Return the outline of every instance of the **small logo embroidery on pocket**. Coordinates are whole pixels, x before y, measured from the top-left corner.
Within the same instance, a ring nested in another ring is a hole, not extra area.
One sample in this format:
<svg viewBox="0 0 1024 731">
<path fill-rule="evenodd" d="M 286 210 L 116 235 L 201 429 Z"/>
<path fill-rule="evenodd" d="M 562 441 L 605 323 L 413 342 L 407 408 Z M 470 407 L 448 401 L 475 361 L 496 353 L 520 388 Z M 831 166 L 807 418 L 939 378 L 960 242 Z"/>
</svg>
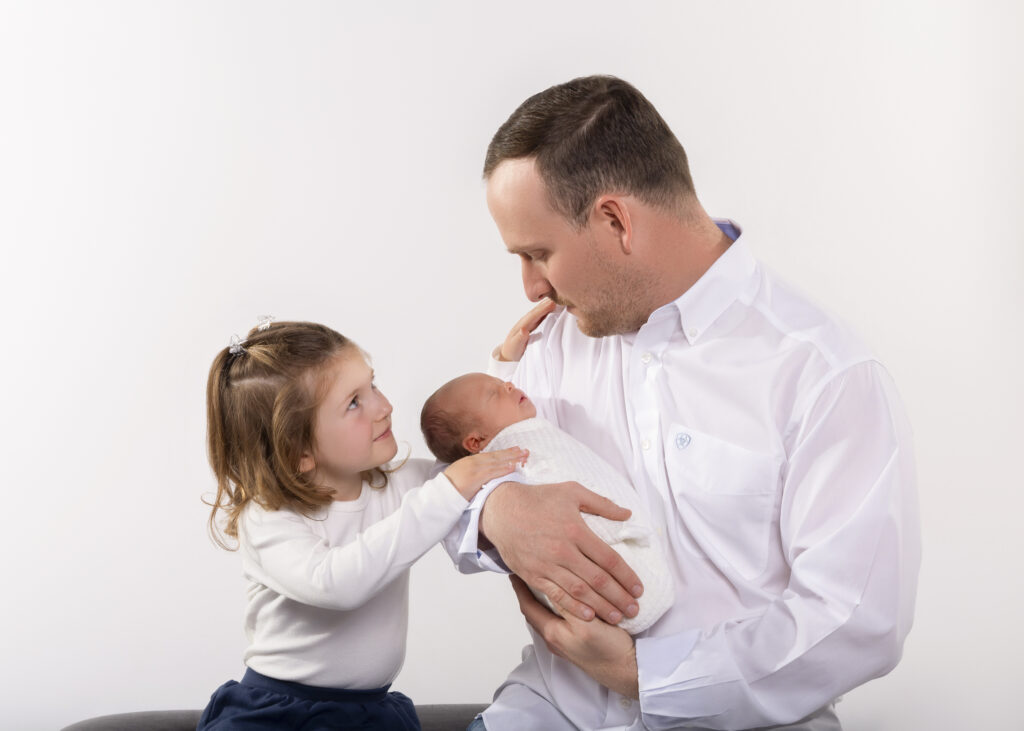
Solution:
<svg viewBox="0 0 1024 731">
<path fill-rule="evenodd" d="M 678 433 L 675 438 L 675 443 L 678 449 L 684 449 L 689 446 L 692 440 L 690 435 L 685 433 Z"/>
</svg>

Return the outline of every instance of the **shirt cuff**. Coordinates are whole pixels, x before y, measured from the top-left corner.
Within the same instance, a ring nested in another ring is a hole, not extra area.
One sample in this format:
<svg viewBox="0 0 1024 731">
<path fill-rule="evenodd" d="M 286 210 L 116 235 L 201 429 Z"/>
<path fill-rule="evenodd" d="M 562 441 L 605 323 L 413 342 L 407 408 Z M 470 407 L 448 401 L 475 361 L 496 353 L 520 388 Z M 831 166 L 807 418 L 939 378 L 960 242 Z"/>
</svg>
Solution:
<svg viewBox="0 0 1024 731">
<path fill-rule="evenodd" d="M 489 359 L 487 370 L 487 374 L 498 378 L 504 381 L 511 380 L 519 364 L 519 361 L 504 361 L 498 360 L 497 356 L 500 346 L 498 346 L 492 352 Z"/>
<path fill-rule="evenodd" d="M 497 550 L 492 548 L 485 550 L 479 549 L 479 521 L 482 508 L 487 498 L 498 485 L 509 481 L 509 476 L 503 476 L 484 485 L 464 510 L 453 533 L 458 536 L 453 554 L 457 568 L 464 573 L 469 573 L 484 570 L 507 574 L 512 573 L 501 559 Z"/>
<path fill-rule="evenodd" d="M 641 709 L 641 716 L 652 711 L 651 705 L 657 706 L 657 714 L 662 716 L 665 689 L 676 682 L 673 676 L 678 670 L 679 665 L 690 656 L 701 635 L 700 630 L 690 630 L 681 633 L 659 637 L 636 638 L 635 645 L 638 673 L 638 685 Z M 658 699 L 655 703 L 651 703 L 652 699 Z"/>
</svg>

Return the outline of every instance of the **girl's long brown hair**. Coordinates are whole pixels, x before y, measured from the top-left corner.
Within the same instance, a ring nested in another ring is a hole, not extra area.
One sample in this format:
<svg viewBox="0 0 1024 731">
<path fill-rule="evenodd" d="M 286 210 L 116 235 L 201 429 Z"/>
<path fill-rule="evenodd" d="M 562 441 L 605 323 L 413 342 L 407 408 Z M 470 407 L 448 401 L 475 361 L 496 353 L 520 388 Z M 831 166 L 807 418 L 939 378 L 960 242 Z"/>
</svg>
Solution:
<svg viewBox="0 0 1024 731">
<path fill-rule="evenodd" d="M 333 501 L 332 491 L 313 482 L 311 475 L 298 472 L 299 459 L 314 443 L 313 427 L 315 412 L 326 392 L 325 371 L 338 355 L 349 349 L 360 352 L 353 342 L 324 325 L 306 322 L 283 322 L 250 331 L 240 348 L 225 348 L 217 354 L 210 369 L 207 386 L 208 458 L 218 483 L 209 520 L 210 534 L 219 545 L 230 549 L 223 534 L 237 539 L 239 515 L 250 500 L 270 511 L 288 507 L 306 515 Z M 223 527 L 217 522 L 220 510 L 224 516 Z M 385 474 L 377 469 L 371 479 Z"/>
</svg>

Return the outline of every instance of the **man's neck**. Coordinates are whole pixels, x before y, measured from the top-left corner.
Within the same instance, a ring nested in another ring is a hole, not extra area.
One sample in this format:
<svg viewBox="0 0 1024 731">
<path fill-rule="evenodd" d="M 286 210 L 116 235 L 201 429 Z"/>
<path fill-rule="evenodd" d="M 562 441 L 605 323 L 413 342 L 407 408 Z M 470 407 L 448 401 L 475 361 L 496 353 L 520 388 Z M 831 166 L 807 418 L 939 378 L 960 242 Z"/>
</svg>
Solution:
<svg viewBox="0 0 1024 731">
<path fill-rule="evenodd" d="M 676 300 L 688 291 L 714 264 L 734 241 L 709 217 L 701 211 L 702 217 L 683 222 L 678 219 L 666 221 L 658 241 L 653 250 L 655 257 L 649 264 L 652 268 L 654 285 L 651 289 L 652 301 L 651 313 L 657 308 Z"/>
</svg>

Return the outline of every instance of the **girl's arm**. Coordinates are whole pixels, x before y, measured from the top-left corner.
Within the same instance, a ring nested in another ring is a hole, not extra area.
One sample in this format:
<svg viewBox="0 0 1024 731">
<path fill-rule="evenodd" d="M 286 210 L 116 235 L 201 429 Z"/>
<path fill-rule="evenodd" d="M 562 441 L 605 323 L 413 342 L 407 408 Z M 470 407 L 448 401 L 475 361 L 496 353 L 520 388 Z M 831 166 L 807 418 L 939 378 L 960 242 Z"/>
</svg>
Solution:
<svg viewBox="0 0 1024 731">
<path fill-rule="evenodd" d="M 516 462 L 511 453 L 520 450 L 507 450 L 504 459 L 477 460 L 478 455 L 465 459 L 480 463 L 474 468 L 457 470 L 454 482 L 446 475 L 439 475 L 404 495 L 397 510 L 361 531 L 354 539 L 340 546 L 332 546 L 312 531 L 304 518 L 289 510 L 266 511 L 253 506 L 246 513 L 240 532 L 240 542 L 246 571 L 250 578 L 295 601 L 327 609 L 350 610 L 362 605 L 414 563 L 452 528 L 466 506 L 466 499 L 454 485 L 460 485 L 468 493 L 464 479 L 472 479 L 476 490 L 487 479 L 510 473 Z"/>
</svg>

